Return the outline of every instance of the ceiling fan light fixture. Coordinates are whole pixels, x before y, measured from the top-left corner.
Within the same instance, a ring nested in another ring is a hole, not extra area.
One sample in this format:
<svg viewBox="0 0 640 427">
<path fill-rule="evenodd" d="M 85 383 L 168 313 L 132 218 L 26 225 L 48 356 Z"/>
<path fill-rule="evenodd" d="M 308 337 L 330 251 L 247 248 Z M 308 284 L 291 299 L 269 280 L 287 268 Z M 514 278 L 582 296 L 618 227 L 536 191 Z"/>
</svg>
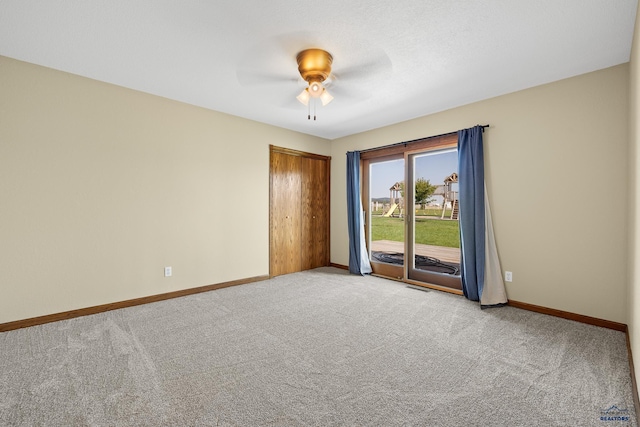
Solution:
<svg viewBox="0 0 640 427">
<path fill-rule="evenodd" d="M 295 98 L 304 105 L 307 106 L 309 103 L 310 97 L 309 93 L 308 88 L 306 88 Z"/>
<path fill-rule="evenodd" d="M 330 103 L 333 99 L 333 96 L 329 94 L 329 93 L 325 88 L 320 96 L 320 99 L 322 103 L 323 106 L 325 106 Z"/>
<path fill-rule="evenodd" d="M 296 98 L 306 106 L 310 106 L 311 98 L 319 98 L 323 107 L 331 102 L 333 98 L 324 88 L 323 83 L 330 77 L 333 58 L 328 52 L 320 49 L 307 49 L 298 53 L 296 58 L 298 65 L 298 70 L 302 79 L 308 83 L 308 87 Z M 316 119 L 315 112 L 315 102 L 313 103 L 314 111 L 314 120 Z M 308 119 L 311 120 L 311 114 L 309 109 Z"/>
<path fill-rule="evenodd" d="M 308 88 L 308 92 L 310 96 L 316 98 L 320 97 L 325 89 L 324 88 L 321 82 L 315 81 L 311 81 Z"/>
</svg>

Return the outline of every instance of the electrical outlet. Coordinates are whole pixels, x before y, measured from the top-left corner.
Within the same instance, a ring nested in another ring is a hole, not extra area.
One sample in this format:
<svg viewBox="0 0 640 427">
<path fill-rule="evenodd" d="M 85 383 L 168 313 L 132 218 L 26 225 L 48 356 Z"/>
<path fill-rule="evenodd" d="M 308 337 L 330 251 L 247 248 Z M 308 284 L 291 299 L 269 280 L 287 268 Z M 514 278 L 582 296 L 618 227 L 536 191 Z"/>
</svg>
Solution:
<svg viewBox="0 0 640 427">
<path fill-rule="evenodd" d="M 166 266 L 168 267 L 164 267 L 164 276 L 167 277 L 171 277 L 172 275 L 172 267 L 170 266 Z"/>
<path fill-rule="evenodd" d="M 505 271 L 505 281 L 508 282 L 512 282 L 513 277 L 512 276 L 512 272 L 510 271 Z"/>
</svg>

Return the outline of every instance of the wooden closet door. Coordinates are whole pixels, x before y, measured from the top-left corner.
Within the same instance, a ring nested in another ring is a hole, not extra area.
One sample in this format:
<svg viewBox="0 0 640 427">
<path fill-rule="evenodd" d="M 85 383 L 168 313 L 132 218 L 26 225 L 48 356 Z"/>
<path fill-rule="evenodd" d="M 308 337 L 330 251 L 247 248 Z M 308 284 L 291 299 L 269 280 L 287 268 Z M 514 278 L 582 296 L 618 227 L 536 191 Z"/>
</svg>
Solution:
<svg viewBox="0 0 640 427">
<path fill-rule="evenodd" d="M 300 251 L 301 243 L 301 187 L 302 157 L 271 151 L 270 163 L 271 194 L 270 211 L 270 274 L 274 276 L 296 272 L 302 270 Z"/>
<path fill-rule="evenodd" d="M 323 159 L 309 158 L 302 158 L 301 190 L 302 196 L 301 225 L 302 239 L 301 261 L 303 270 L 315 268 L 328 265 L 328 231 L 329 214 L 328 183 L 328 161 Z"/>
</svg>

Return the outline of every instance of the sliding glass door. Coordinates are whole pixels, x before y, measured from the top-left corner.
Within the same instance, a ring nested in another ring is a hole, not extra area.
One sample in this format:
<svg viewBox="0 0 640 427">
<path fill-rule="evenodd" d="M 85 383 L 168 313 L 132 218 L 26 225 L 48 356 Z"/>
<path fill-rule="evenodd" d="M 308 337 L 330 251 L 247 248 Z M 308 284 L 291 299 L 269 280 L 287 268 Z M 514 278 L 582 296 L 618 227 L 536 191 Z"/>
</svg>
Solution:
<svg viewBox="0 0 640 427">
<path fill-rule="evenodd" d="M 405 230 L 404 182 L 405 166 L 405 159 L 399 155 L 391 158 L 384 158 L 369 162 L 365 162 L 364 173 L 367 174 L 364 181 L 366 188 L 365 192 L 368 202 L 368 246 L 373 272 L 398 279 L 404 278 Z"/>
<path fill-rule="evenodd" d="M 457 152 L 455 148 L 407 153 L 408 180 L 411 184 L 407 196 L 407 201 L 411 201 L 412 215 L 407 218 L 408 232 L 407 258 L 410 262 L 406 269 L 408 279 L 461 289 L 460 272 L 460 238 L 458 216 L 458 195 Z"/>
<path fill-rule="evenodd" d="M 366 153 L 363 157 L 363 203 L 367 212 L 366 219 L 367 245 L 374 274 L 419 284 L 435 285 L 461 290 L 460 269 L 460 245 L 458 215 L 457 136 L 447 136 L 443 138 L 428 139 L 421 143 L 397 147 L 377 153 Z"/>
</svg>

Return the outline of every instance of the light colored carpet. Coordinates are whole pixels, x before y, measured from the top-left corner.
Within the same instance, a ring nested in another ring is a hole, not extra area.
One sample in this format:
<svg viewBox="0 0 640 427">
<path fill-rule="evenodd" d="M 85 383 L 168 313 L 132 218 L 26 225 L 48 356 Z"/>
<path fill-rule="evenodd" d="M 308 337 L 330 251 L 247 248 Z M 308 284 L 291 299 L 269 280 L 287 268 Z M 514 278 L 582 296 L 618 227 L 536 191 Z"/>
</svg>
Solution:
<svg viewBox="0 0 640 427">
<path fill-rule="evenodd" d="M 424 292 L 381 278 L 350 276 L 338 269 L 324 268 L 254 283 L 0 334 L 0 426 L 157 426 L 161 425 L 258 426 L 600 426 L 636 425 L 624 334 L 509 307 L 485 310 L 459 296 L 434 291 Z M 602 416 L 629 416 L 631 421 L 602 421 Z"/>
</svg>

